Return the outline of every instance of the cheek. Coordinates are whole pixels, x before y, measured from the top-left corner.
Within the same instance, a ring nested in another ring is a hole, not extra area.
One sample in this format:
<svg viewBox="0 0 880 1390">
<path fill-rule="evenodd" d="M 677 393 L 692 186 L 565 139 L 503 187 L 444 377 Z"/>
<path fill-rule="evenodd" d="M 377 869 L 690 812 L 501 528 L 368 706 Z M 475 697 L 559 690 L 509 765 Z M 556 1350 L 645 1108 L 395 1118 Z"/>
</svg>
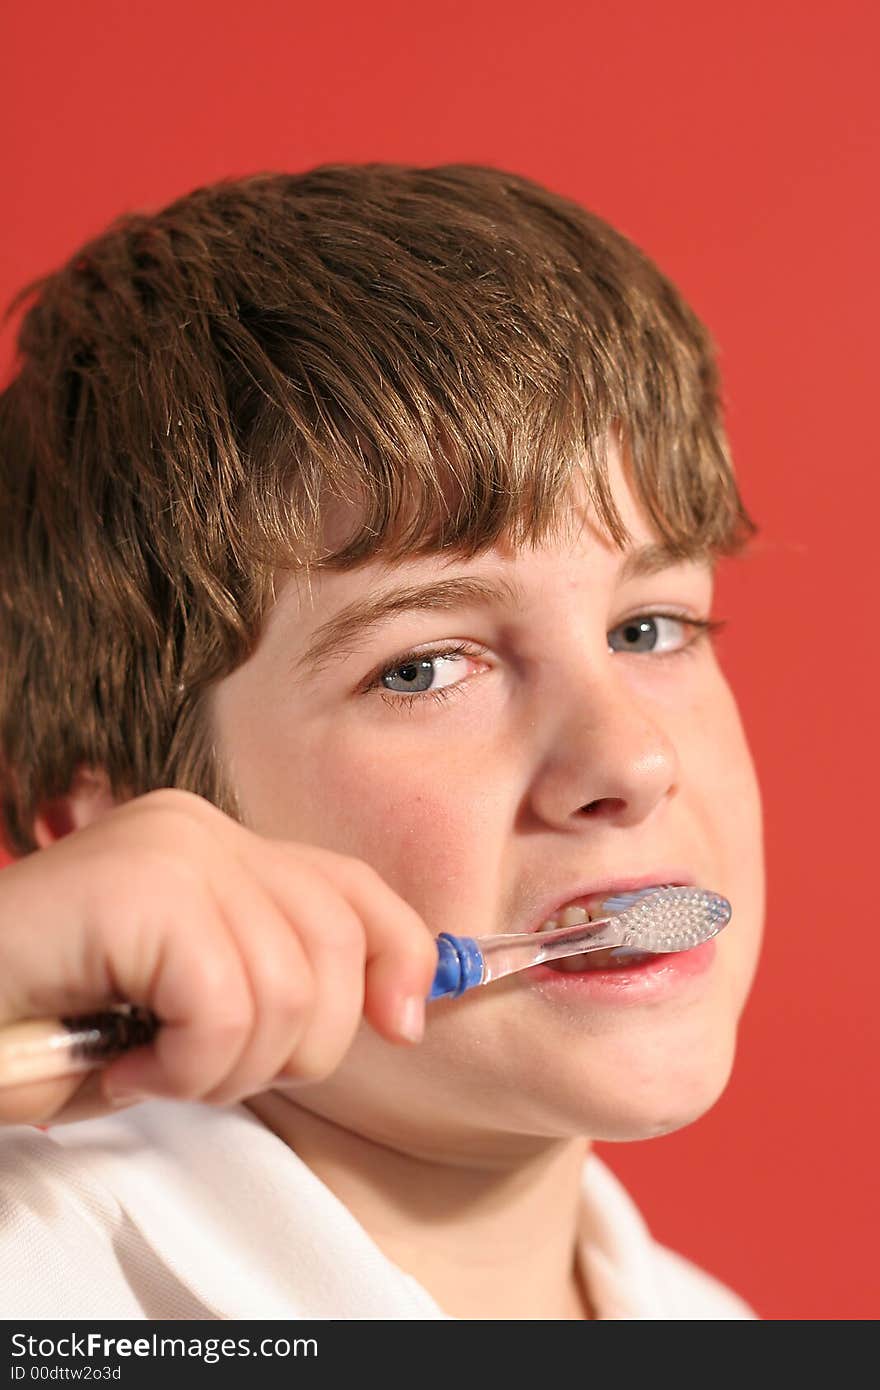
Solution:
<svg viewBox="0 0 880 1390">
<path fill-rule="evenodd" d="M 492 838 L 490 800 L 447 761 L 382 755 L 363 746 L 363 739 L 347 741 L 336 734 L 331 747 L 310 746 L 306 768 L 315 813 L 309 819 L 308 836 L 311 842 L 367 860 L 422 915 L 436 905 L 437 894 L 454 894 L 453 903 L 471 895 L 485 877 L 486 853 Z"/>
<path fill-rule="evenodd" d="M 697 791 L 708 826 L 712 828 L 722 860 L 730 864 L 760 860 L 762 851 L 762 817 L 760 793 L 756 772 L 735 699 L 728 685 L 722 679 L 712 701 L 704 710 L 696 710 L 692 725 L 693 731 L 689 757 L 694 767 L 700 769 Z"/>
<path fill-rule="evenodd" d="M 766 892 L 761 795 L 757 775 L 734 696 L 728 685 L 720 678 L 719 688 L 704 710 L 696 712 L 689 751 L 692 768 L 699 768 L 699 776 L 693 786 L 693 807 L 708 845 L 710 861 L 718 867 L 717 882 L 710 885 L 730 899 L 733 909 L 732 930 L 720 938 L 719 950 L 728 962 L 735 1007 L 741 1008 L 754 975 L 763 934 Z"/>
</svg>

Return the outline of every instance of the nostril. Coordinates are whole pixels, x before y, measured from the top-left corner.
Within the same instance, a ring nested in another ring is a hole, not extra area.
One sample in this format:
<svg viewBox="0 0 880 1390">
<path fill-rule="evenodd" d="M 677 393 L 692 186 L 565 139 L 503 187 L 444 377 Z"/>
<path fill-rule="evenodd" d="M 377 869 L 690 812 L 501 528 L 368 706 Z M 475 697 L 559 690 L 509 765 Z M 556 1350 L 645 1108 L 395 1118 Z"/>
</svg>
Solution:
<svg viewBox="0 0 880 1390">
<path fill-rule="evenodd" d="M 605 797 L 585 804 L 581 809 L 582 814 L 594 817 L 601 812 L 608 814 L 617 814 L 626 807 L 626 802 L 619 798 Z"/>
</svg>

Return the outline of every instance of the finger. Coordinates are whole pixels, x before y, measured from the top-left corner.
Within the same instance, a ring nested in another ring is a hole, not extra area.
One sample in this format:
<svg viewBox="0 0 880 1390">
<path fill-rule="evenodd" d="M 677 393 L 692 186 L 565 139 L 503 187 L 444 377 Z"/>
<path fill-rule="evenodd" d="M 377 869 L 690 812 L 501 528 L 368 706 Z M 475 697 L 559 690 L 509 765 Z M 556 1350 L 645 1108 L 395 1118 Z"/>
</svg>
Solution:
<svg viewBox="0 0 880 1390">
<path fill-rule="evenodd" d="M 263 1049 L 253 1042 L 247 1059 L 223 1089 L 227 1097 L 235 1087 L 240 1096 L 265 1088 L 275 1079 L 304 1083 L 325 1078 L 339 1065 L 353 1040 L 363 1014 L 365 943 L 364 926 L 339 888 L 302 856 L 287 854 L 284 869 L 285 893 L 279 893 L 276 865 L 251 842 L 237 855 L 242 870 L 232 897 L 226 896 L 227 916 L 240 931 L 239 944 L 249 968 L 262 1019 L 266 1000 L 275 1000 L 277 1020 Z M 270 907 L 265 934 L 254 934 L 247 912 L 255 890 Z M 267 943 L 275 942 L 274 962 Z M 237 900 L 235 892 L 251 894 Z"/>
<path fill-rule="evenodd" d="M 240 953 L 223 920 L 208 885 L 196 874 L 176 880 L 173 895 L 165 884 L 166 898 L 144 904 L 134 942 L 129 931 L 120 943 L 105 929 L 110 969 L 121 998 L 151 1009 L 162 1023 L 152 1043 L 129 1052 L 103 1069 L 105 1091 L 133 1090 L 178 1099 L 195 1099 L 219 1085 L 236 1063 L 243 1042 L 254 1026 L 254 999 Z"/>
<path fill-rule="evenodd" d="M 254 1002 L 253 1026 L 241 1040 L 240 1052 L 220 1084 L 205 1092 L 202 1099 L 213 1104 L 230 1104 L 266 1088 L 276 1076 L 285 1069 L 315 1015 L 317 996 L 314 966 L 298 932 L 297 924 L 284 915 L 267 889 L 237 858 L 227 864 L 223 885 L 222 913 L 228 930 L 237 947 Z"/>
<path fill-rule="evenodd" d="M 391 888 L 378 872 L 363 861 L 318 847 L 296 844 L 296 853 L 310 860 L 346 898 L 365 930 L 364 985 L 364 1014 L 379 1034 L 394 1042 L 414 1040 L 405 1022 L 411 999 L 417 1012 L 422 1011 L 437 968 L 436 940 L 422 917 Z M 295 885 L 290 870 L 291 847 L 281 840 L 263 841 L 264 874 L 281 904 L 294 912 Z"/>
<path fill-rule="evenodd" d="M 335 889 L 315 883 L 313 874 L 308 912 L 300 911 L 297 928 L 302 946 L 310 961 L 314 991 L 313 1006 L 307 1023 L 289 1056 L 279 1078 L 285 1081 L 312 1082 L 324 1079 L 337 1069 L 349 1050 L 363 1018 L 365 979 L 366 936 L 363 923 L 345 898 Z"/>
</svg>

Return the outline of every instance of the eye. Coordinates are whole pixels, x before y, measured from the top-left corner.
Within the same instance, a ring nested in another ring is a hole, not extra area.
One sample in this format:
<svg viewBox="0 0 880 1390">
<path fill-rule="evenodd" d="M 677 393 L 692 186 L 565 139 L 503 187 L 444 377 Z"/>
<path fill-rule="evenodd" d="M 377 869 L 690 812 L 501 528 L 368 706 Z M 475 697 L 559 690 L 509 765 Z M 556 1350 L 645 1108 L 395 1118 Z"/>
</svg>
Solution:
<svg viewBox="0 0 880 1390">
<path fill-rule="evenodd" d="M 461 666 L 462 658 L 470 654 L 465 647 L 459 647 L 410 653 L 396 659 L 394 664 L 377 673 L 374 685 L 401 696 L 442 695 L 461 673 L 457 668 Z"/>
<path fill-rule="evenodd" d="M 609 650 L 648 654 L 671 655 L 685 651 L 701 639 L 725 626 L 722 621 L 700 620 L 681 614 L 644 613 L 636 615 L 622 623 L 609 633 Z M 694 629 L 692 635 L 682 640 L 682 629 Z M 613 639 L 619 634 L 622 640 L 619 646 L 614 646 Z"/>
<path fill-rule="evenodd" d="M 454 647 L 413 652 L 396 657 L 393 663 L 378 670 L 361 687 L 363 694 L 375 690 L 386 703 L 396 708 L 407 707 L 412 709 L 430 699 L 438 702 L 457 694 L 466 683 L 463 677 L 463 659 L 478 660 L 480 654 L 462 644 Z"/>
</svg>

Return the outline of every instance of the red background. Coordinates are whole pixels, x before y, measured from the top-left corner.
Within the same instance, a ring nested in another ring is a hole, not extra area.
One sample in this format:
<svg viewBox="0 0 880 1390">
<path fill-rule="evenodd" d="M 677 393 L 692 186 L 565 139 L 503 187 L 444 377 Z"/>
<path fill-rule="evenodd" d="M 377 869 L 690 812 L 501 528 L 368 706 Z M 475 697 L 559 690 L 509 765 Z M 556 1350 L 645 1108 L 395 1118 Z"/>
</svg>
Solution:
<svg viewBox="0 0 880 1390">
<path fill-rule="evenodd" d="M 719 650 L 740 701 L 764 789 L 769 877 L 768 934 L 759 980 L 744 1017 L 737 1070 L 721 1102 L 694 1127 L 650 1143 L 601 1147 L 603 1155 L 630 1186 L 658 1237 L 717 1273 L 771 1319 L 864 1319 L 877 1317 L 877 913 L 871 864 L 876 850 L 876 584 L 878 457 L 875 416 L 878 215 L 877 8 L 867 0 L 608 3 L 414 2 L 298 6 L 287 0 L 155 0 L 149 5 L 82 0 L 73 7 L 28 0 L 3 20 L 4 51 L 0 299 L 4 305 L 23 280 L 53 266 L 122 210 L 159 205 L 205 181 L 263 169 L 300 169 L 327 160 L 470 161 L 510 167 L 588 204 L 644 247 L 679 284 L 720 342 L 733 443 L 744 495 L 763 532 L 750 557 L 722 572 L 716 613 L 730 621 Z"/>
</svg>

